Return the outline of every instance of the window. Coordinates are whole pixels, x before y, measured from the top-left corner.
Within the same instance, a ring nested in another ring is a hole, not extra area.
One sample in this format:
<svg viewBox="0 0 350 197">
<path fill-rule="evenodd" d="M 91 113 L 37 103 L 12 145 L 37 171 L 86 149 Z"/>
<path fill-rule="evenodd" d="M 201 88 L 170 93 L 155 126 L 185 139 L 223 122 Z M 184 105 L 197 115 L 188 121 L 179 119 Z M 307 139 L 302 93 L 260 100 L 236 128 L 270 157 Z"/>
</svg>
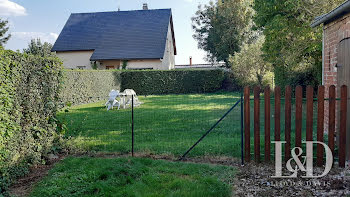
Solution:
<svg viewBox="0 0 350 197">
<path fill-rule="evenodd" d="M 86 66 L 78 66 L 76 67 L 80 70 L 82 70 L 86 69 Z"/>
</svg>

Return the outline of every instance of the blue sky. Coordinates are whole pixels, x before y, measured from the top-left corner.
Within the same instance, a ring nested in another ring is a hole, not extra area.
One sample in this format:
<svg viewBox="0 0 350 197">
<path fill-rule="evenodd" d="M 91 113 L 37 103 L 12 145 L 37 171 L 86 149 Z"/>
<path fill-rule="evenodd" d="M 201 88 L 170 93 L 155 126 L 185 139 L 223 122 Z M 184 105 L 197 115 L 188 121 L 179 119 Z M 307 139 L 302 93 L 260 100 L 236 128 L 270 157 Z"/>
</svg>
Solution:
<svg viewBox="0 0 350 197">
<path fill-rule="evenodd" d="M 178 54 L 176 58 L 176 64 L 188 64 L 189 60 L 189 56 L 193 56 L 193 63 L 204 63 L 205 52 L 197 48 L 197 43 L 192 37 L 193 32 L 191 28 L 191 19 L 200 3 L 208 3 L 210 0 L 120 0 L 0 0 L 0 17 L 9 20 L 12 37 L 5 47 L 12 50 L 22 49 L 27 46 L 30 39 L 39 37 L 44 41 L 54 43 L 57 37 L 71 13 L 109 11 L 117 11 L 119 6 L 121 10 L 134 10 L 141 9 L 143 3 L 148 3 L 149 9 L 171 8 L 173 13 L 176 40 Z"/>
</svg>

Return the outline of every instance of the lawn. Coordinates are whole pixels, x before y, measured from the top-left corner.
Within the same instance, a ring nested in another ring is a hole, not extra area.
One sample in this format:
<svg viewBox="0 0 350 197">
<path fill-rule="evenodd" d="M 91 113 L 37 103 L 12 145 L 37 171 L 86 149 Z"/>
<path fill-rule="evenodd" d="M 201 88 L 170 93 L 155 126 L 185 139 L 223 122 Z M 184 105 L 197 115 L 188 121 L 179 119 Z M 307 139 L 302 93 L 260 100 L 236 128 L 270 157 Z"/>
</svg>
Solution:
<svg viewBox="0 0 350 197">
<path fill-rule="evenodd" d="M 151 96 L 140 96 L 139 98 L 144 104 L 134 109 L 135 141 L 135 152 L 143 154 L 148 154 L 167 155 L 179 157 L 190 147 L 229 109 L 240 99 L 240 93 L 213 93 L 211 94 L 171 95 Z M 112 110 L 107 112 L 104 106 L 104 102 L 96 103 L 73 107 L 67 112 L 60 112 L 59 119 L 66 123 L 68 130 L 66 135 L 72 138 L 72 142 L 79 147 L 85 150 L 103 152 L 130 153 L 131 149 L 131 109 Z M 241 153 L 241 137 L 240 117 L 241 115 L 240 104 L 188 155 L 190 156 L 219 156 L 240 157 Z M 260 126 L 261 152 L 264 153 L 264 122 L 263 113 L 264 101 L 262 99 L 261 104 L 261 128 Z M 284 100 L 281 100 L 281 139 L 284 140 Z M 274 140 L 274 102 L 272 99 L 271 106 L 271 139 Z M 293 146 L 295 137 L 294 131 L 295 125 L 295 107 L 293 104 L 292 109 L 292 131 L 291 138 Z M 251 102 L 251 148 L 253 148 L 253 102 Z M 306 121 L 303 122 L 303 136 L 305 140 L 305 133 Z M 314 116 L 314 131 L 316 130 L 316 110 Z M 303 106 L 304 112 L 303 116 L 305 120 L 305 106 Z M 314 132 L 314 138 L 316 139 L 316 132 Z"/>
<path fill-rule="evenodd" d="M 153 160 L 142 158 L 95 158 L 85 157 L 75 158 L 71 157 L 66 159 L 50 171 L 49 175 L 34 188 L 31 196 L 228 196 L 232 195 L 231 183 L 235 172 L 234 168 L 216 165 L 198 164 Z M 240 99 L 240 95 L 236 93 L 214 93 L 212 94 L 171 95 L 138 97 L 143 104 L 134 110 L 135 128 L 135 152 L 141 154 L 153 154 L 179 157 L 194 143 L 229 109 Z M 131 109 L 125 109 L 106 111 L 103 102 L 72 107 L 68 111 L 59 113 L 59 119 L 67 124 L 66 138 L 70 138 L 70 142 L 82 149 L 90 151 L 120 153 L 125 154 L 131 152 Z M 219 156 L 240 157 L 241 151 L 240 106 L 236 107 L 189 155 L 190 157 L 203 156 L 215 157 Z M 263 114 L 261 113 L 261 152 L 264 152 L 264 124 Z M 282 101 L 281 134 L 281 139 L 284 140 L 284 101 Z M 271 117 L 271 139 L 274 139 L 273 125 L 275 120 Z M 253 144 L 253 121 L 251 121 L 251 144 Z M 294 124 L 292 124 L 292 144 L 294 144 Z M 251 102 L 251 120 L 253 120 L 253 102 Z M 305 120 L 303 126 L 303 135 L 305 138 Z M 271 106 L 271 115 L 274 116 L 272 101 Z M 263 111 L 263 101 L 261 101 L 261 112 Z M 293 104 L 292 113 L 296 113 Z M 294 114 L 291 121 L 294 122 Z"/>
<path fill-rule="evenodd" d="M 139 100 L 144 103 L 139 107 L 135 108 L 134 112 L 135 124 L 135 151 L 139 153 L 156 154 L 162 154 L 176 156 L 180 156 L 192 145 L 228 110 L 241 98 L 238 93 L 218 93 L 212 94 L 171 95 L 139 97 Z M 96 103 L 73 107 L 67 112 L 60 112 L 59 119 L 66 123 L 68 130 L 66 135 L 72 137 L 72 142 L 81 148 L 92 151 L 107 152 L 129 153 L 131 150 L 131 109 L 112 110 L 107 112 L 105 107 L 103 106 L 104 102 Z M 203 141 L 190 154 L 190 156 L 207 155 L 216 155 L 240 157 L 240 106 L 238 106 Z"/>
<path fill-rule="evenodd" d="M 161 161 L 142 158 L 87 158 L 89 157 L 76 158 L 70 157 L 58 164 L 50 171 L 48 176 L 35 186 L 30 196 L 109 196 L 196 196 L 200 197 L 211 196 L 231 196 L 232 190 L 231 185 L 235 170 L 231 167 L 216 165 Z"/>
</svg>

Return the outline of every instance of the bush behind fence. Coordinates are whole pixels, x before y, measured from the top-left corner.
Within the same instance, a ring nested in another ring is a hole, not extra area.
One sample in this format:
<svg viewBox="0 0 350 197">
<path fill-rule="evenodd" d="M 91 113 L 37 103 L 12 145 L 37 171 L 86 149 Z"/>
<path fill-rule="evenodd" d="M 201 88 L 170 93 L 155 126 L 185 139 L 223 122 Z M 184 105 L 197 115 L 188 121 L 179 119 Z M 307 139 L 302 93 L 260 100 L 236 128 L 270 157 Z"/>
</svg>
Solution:
<svg viewBox="0 0 350 197">
<path fill-rule="evenodd" d="M 75 105 L 88 103 L 95 102 L 102 100 L 107 99 L 109 93 L 112 89 L 119 90 L 121 85 L 121 76 L 119 71 L 96 71 L 92 70 L 88 71 L 76 70 L 65 70 L 64 73 L 63 89 L 60 94 L 60 97 L 65 104 L 70 103 L 75 104 Z"/>
<path fill-rule="evenodd" d="M 71 103 L 75 105 L 94 102 L 107 99 L 109 91 L 113 89 L 119 90 L 134 89 L 138 95 L 144 95 L 178 94 L 199 93 L 208 93 L 217 91 L 223 89 L 231 89 L 238 88 L 231 76 L 227 71 L 217 69 L 219 70 L 183 70 L 161 71 L 107 71 L 90 71 L 68 70 L 65 71 L 64 88 L 61 94 L 62 101 L 65 103 Z"/>
</svg>

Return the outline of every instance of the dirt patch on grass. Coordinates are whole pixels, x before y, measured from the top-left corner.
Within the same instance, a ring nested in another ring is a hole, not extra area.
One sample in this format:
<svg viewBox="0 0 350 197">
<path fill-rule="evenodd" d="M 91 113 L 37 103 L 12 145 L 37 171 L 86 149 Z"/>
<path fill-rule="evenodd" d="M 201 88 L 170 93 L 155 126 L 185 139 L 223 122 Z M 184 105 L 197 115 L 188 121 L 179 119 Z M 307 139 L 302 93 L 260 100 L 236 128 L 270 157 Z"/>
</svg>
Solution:
<svg viewBox="0 0 350 197">
<path fill-rule="evenodd" d="M 179 157 L 175 157 L 174 155 L 164 154 L 157 155 L 153 154 L 145 153 L 135 153 L 134 157 L 143 158 L 147 158 L 157 160 L 164 160 L 176 162 L 177 161 L 193 163 L 211 164 L 231 166 L 241 166 L 240 161 L 241 163 L 240 159 L 230 157 L 222 156 L 205 156 L 190 158 L 185 158 L 181 160 L 180 159 Z M 129 154 L 107 153 L 103 153 L 99 152 L 101 153 L 95 153 L 81 154 L 73 155 L 79 157 L 83 157 L 88 156 L 88 157 L 109 158 L 128 157 L 132 156 Z"/>
<path fill-rule="evenodd" d="M 29 175 L 28 173 L 25 177 L 19 178 L 14 184 L 13 183 L 9 189 L 9 193 L 11 196 L 22 197 L 29 196 L 29 195 L 32 190 L 33 186 L 45 177 L 48 173 L 48 171 L 54 167 L 56 163 L 62 160 L 67 156 L 65 155 L 59 155 L 58 158 L 51 159 L 47 161 L 46 165 L 38 165 L 32 166 L 29 170 Z"/>
</svg>

